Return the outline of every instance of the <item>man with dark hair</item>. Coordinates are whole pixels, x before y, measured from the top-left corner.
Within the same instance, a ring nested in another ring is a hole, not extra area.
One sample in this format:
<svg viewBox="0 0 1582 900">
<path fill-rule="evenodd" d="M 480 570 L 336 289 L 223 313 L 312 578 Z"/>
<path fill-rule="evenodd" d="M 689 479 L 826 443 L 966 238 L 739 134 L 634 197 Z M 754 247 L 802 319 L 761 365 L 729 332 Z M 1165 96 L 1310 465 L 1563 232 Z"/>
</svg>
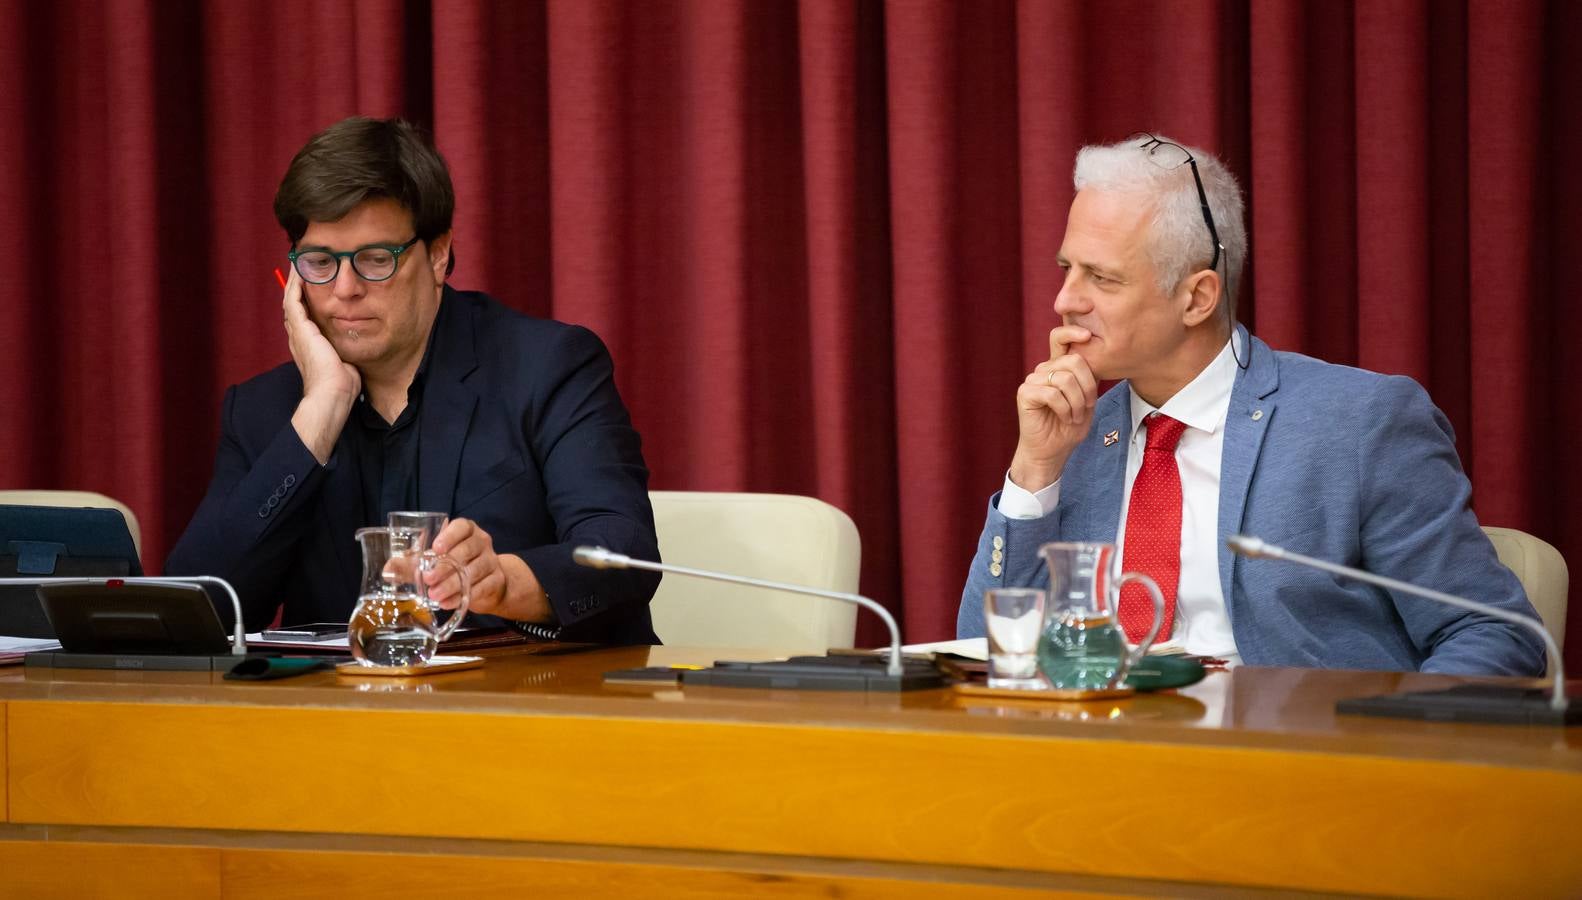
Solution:
<svg viewBox="0 0 1582 900">
<path fill-rule="evenodd" d="M 290 242 L 291 273 L 283 298 L 284 324 L 292 361 L 226 391 L 218 456 L 209 491 L 166 564 L 167 574 L 219 574 L 237 587 L 250 631 L 268 624 L 282 606 L 286 624 L 347 620 L 357 599 L 361 560 L 353 533 L 400 510 L 445 511 L 453 517 L 434 542 L 469 573 L 472 612 L 497 617 L 530 634 L 613 643 L 656 643 L 647 606 L 659 579 L 637 571 L 601 572 L 574 565 L 572 547 L 591 543 L 647 559 L 659 554 L 640 443 L 614 385 L 611 359 L 599 339 L 586 329 L 518 314 L 484 295 L 451 288 L 453 191 L 444 160 L 415 127 L 399 120 L 351 118 L 316 134 L 293 159 L 276 194 L 275 213 Z M 454 579 L 431 586 L 431 596 L 454 607 L 459 586 Z"/>
</svg>

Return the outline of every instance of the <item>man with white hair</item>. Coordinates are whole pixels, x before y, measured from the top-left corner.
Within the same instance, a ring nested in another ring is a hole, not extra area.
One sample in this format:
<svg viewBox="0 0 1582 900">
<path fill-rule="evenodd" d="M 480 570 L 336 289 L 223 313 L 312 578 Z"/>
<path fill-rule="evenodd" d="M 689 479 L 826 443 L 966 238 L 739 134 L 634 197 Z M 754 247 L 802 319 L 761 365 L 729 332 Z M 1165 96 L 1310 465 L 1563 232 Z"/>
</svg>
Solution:
<svg viewBox="0 0 1582 900">
<path fill-rule="evenodd" d="M 1258 665 L 1532 675 L 1544 672 L 1544 650 L 1533 634 L 1509 623 L 1295 565 L 1235 558 L 1224 543 L 1232 533 L 1252 534 L 1297 552 L 1535 615 L 1516 577 L 1500 563 L 1470 509 L 1470 485 L 1461 468 L 1449 423 L 1416 382 L 1272 350 L 1234 321 L 1235 287 L 1247 255 L 1243 205 L 1236 181 L 1216 158 L 1162 138 L 1143 134 L 1116 145 L 1085 147 L 1076 158 L 1074 198 L 1058 262 L 1067 275 L 1053 305 L 1062 322 L 1050 332 L 1050 357 L 1027 375 L 1017 392 L 1019 439 L 1002 490 L 993 497 L 957 617 L 960 637 L 984 635 L 983 596 L 987 588 L 1047 584 L 1038 549 L 1051 540 L 1117 543 L 1123 570 L 1150 574 L 1165 595 L 1166 613 L 1158 640 L 1169 638 L 1194 654 Z M 1117 616 L 1135 643 L 1154 621 L 1152 601 L 1136 585 L 1126 586 Z M 1121 382 L 1100 396 L 1100 380 Z"/>
</svg>

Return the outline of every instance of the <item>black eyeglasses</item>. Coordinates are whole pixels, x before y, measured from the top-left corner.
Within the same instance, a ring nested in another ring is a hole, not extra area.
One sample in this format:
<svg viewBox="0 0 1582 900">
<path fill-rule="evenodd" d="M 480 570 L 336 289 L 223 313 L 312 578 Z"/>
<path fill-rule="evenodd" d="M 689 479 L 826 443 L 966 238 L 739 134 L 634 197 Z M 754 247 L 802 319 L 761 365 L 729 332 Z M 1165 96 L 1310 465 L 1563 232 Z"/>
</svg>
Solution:
<svg viewBox="0 0 1582 900">
<path fill-rule="evenodd" d="M 415 237 L 402 245 L 377 244 L 367 245 L 352 251 L 337 252 L 323 249 L 293 250 L 288 253 L 288 258 L 304 281 L 313 284 L 325 284 L 334 281 L 338 275 L 342 258 L 350 259 L 353 270 L 366 281 L 375 282 L 388 280 L 396 273 L 400 256 L 417 242 L 419 238 Z"/>
<path fill-rule="evenodd" d="M 1177 168 L 1184 163 L 1190 166 L 1198 197 L 1203 218 L 1213 242 L 1213 256 L 1209 268 L 1216 269 L 1224 251 L 1207 199 L 1206 194 L 1195 159 L 1187 149 L 1175 143 L 1162 140 L 1147 132 L 1137 132 L 1127 139 L 1141 138 L 1142 142 L 1138 146 L 1153 163 L 1165 169 Z M 1246 369 L 1250 364 L 1251 356 L 1245 364 L 1236 355 L 1234 329 L 1234 317 L 1231 321 L 1233 333 L 1231 341 L 1232 356 L 1239 368 Z M 1225 275 L 1227 294 L 1231 288 L 1228 259 Z"/>
<path fill-rule="evenodd" d="M 1164 169 L 1174 169 L 1183 164 L 1189 164 L 1193 176 L 1203 218 L 1208 229 L 1213 243 L 1213 256 L 1209 269 L 1216 269 L 1224 249 L 1218 234 L 1195 159 L 1187 149 L 1172 142 L 1162 140 L 1147 132 L 1138 132 L 1127 139 L 1143 138 L 1139 148 L 1144 151 L 1152 162 Z"/>
</svg>

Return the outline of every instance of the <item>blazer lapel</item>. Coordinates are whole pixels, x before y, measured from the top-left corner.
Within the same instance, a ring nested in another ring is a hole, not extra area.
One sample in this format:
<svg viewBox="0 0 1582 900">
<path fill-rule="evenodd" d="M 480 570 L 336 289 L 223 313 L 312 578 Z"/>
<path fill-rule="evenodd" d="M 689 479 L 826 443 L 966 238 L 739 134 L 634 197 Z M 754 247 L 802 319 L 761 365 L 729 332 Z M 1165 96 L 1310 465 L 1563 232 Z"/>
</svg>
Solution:
<svg viewBox="0 0 1582 900">
<path fill-rule="evenodd" d="M 1238 325 L 1243 345 L 1248 347 L 1249 367 L 1238 373 L 1227 413 L 1221 468 L 1221 484 L 1218 517 L 1218 566 L 1228 615 L 1234 620 L 1232 584 L 1236 560 L 1226 542 L 1231 535 L 1240 531 L 1251 481 L 1256 469 L 1262 446 L 1277 406 L 1273 396 L 1278 388 L 1278 362 L 1270 348 Z"/>
<path fill-rule="evenodd" d="M 1115 541 L 1122 500 L 1128 450 L 1131 438 L 1130 392 L 1128 384 L 1122 383 L 1101 398 L 1095 413 L 1095 419 L 1089 440 L 1096 440 L 1090 471 L 1077 473 L 1091 482 L 1085 486 L 1090 500 L 1086 505 L 1087 513 L 1079 532 L 1085 540 L 1110 543 Z"/>
<path fill-rule="evenodd" d="M 328 477 L 323 488 L 322 514 L 341 576 L 341 584 L 351 585 L 353 598 L 362 575 L 361 551 L 354 536 L 356 531 L 365 524 L 359 460 L 344 428 L 334 449 L 334 468 L 326 473 Z"/>
<path fill-rule="evenodd" d="M 479 396 L 464 383 L 477 366 L 475 342 L 475 310 L 465 304 L 447 284 L 444 291 L 440 313 L 436 318 L 434 341 L 421 403 L 418 494 L 419 505 L 426 510 L 452 512 L 461 458 Z"/>
</svg>

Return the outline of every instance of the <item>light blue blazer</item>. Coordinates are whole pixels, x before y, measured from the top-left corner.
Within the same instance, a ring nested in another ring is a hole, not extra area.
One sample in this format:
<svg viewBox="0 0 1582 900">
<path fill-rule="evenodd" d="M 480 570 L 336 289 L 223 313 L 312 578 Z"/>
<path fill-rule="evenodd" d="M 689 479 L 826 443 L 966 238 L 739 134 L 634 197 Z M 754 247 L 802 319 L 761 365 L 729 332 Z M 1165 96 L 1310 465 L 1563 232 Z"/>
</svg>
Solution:
<svg viewBox="0 0 1582 900">
<path fill-rule="evenodd" d="M 1538 675 L 1546 668 L 1542 643 L 1528 631 L 1495 619 L 1286 562 L 1237 558 L 1224 545 L 1229 534 L 1244 533 L 1300 553 L 1535 616 L 1517 577 L 1501 564 L 1470 508 L 1471 487 L 1460 466 L 1451 426 L 1417 382 L 1272 350 L 1254 337 L 1248 368 L 1237 373 L 1225 426 L 1218 519 L 1220 581 L 1238 650 L 1247 665 Z M 1047 541 L 1116 541 L 1130 433 L 1130 391 L 1124 381 L 1102 395 L 1095 408 L 1093 428 L 1066 463 L 1057 508 L 1039 520 L 1011 520 L 999 513 L 994 495 L 957 614 L 959 637 L 983 636 L 982 595 L 988 587 L 1048 585 L 1038 548 Z M 1106 446 L 1102 435 L 1118 431 L 1120 439 Z M 1003 556 L 995 574 L 994 549 Z"/>
</svg>

